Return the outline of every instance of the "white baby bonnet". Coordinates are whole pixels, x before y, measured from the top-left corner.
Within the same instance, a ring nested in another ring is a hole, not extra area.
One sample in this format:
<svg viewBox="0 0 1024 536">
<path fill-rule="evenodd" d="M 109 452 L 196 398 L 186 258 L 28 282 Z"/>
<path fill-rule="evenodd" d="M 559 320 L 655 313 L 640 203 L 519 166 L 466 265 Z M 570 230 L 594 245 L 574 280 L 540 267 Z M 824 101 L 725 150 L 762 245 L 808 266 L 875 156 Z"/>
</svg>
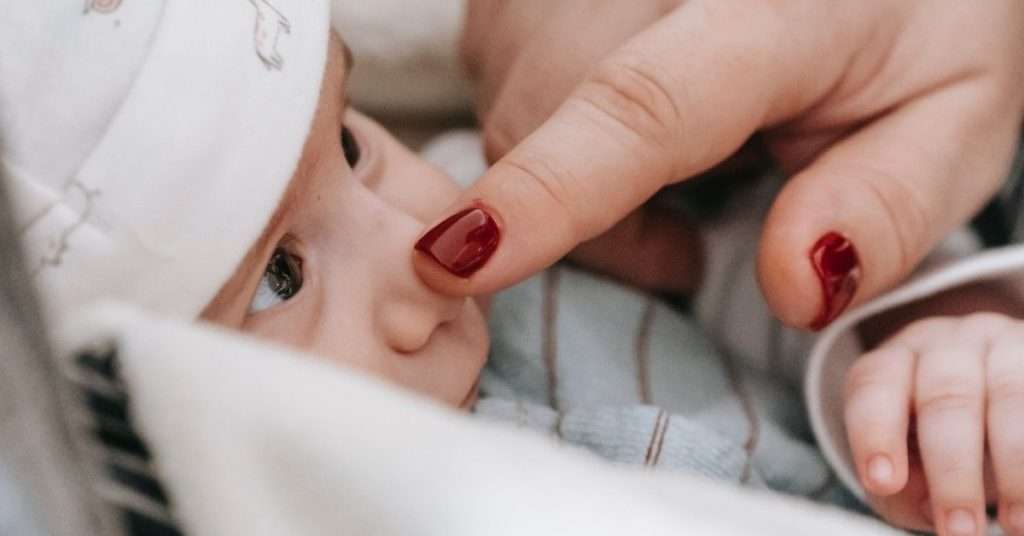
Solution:
<svg viewBox="0 0 1024 536">
<path fill-rule="evenodd" d="M 16 209 L 14 213 L 29 267 L 52 314 L 104 297 L 123 300 L 179 317 L 194 318 L 232 273 L 273 212 L 298 162 L 317 102 L 327 49 L 329 10 L 326 0 L 84 0 L 36 1 L 0 0 L 0 159 Z"/>
</svg>

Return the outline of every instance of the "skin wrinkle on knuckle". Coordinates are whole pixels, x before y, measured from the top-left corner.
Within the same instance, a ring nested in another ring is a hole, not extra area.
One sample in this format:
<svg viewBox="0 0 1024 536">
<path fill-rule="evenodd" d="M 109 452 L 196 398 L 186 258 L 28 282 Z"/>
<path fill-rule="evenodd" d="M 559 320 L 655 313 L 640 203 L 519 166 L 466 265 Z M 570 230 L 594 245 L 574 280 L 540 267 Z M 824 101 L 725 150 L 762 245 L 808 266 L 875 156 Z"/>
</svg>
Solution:
<svg viewBox="0 0 1024 536">
<path fill-rule="evenodd" d="M 678 99 L 660 78 L 640 60 L 629 56 L 601 65 L 591 77 L 581 85 L 573 97 L 580 100 L 596 115 L 596 120 L 607 119 L 621 131 L 625 131 L 636 137 L 640 143 L 657 145 L 665 155 L 670 149 L 678 146 L 679 133 L 683 130 L 684 119 Z"/>
<path fill-rule="evenodd" d="M 938 384 L 926 393 L 918 395 L 915 402 L 915 412 L 917 416 L 919 426 L 925 425 L 927 421 L 946 418 L 951 416 L 964 416 L 977 421 L 982 411 L 982 400 L 979 392 L 965 389 L 957 377 L 936 380 L 933 384 Z"/>
<path fill-rule="evenodd" d="M 885 227 L 892 229 L 896 247 L 897 259 L 895 265 L 897 269 L 888 273 L 899 275 L 909 272 L 928 248 L 919 248 L 914 245 L 926 242 L 922 239 L 930 235 L 931 224 L 934 220 L 931 205 L 921 198 L 920 194 L 898 177 L 893 176 L 891 172 L 874 166 L 868 166 L 861 164 L 860 168 L 866 173 L 853 176 L 858 177 L 862 189 L 877 201 Z"/>
<path fill-rule="evenodd" d="M 844 387 L 845 398 L 849 401 L 854 399 L 861 400 L 870 395 L 886 394 L 891 391 L 892 383 L 888 369 L 880 366 L 872 360 L 860 360 L 848 371 Z"/>
<path fill-rule="evenodd" d="M 511 154 L 496 165 L 511 167 L 520 179 L 513 184 L 502 184 L 503 188 L 516 188 L 515 194 L 504 196 L 520 203 L 524 200 L 535 206 L 538 194 L 559 209 L 554 213 L 546 211 L 544 226 L 546 234 L 558 234 L 557 229 L 561 229 L 563 236 L 559 242 L 579 243 L 586 238 L 586 221 L 573 207 L 578 196 L 575 189 L 568 184 L 579 181 L 566 172 L 560 174 L 550 166 L 546 159 L 523 157 Z M 521 210 L 529 210 L 527 206 Z"/>
</svg>

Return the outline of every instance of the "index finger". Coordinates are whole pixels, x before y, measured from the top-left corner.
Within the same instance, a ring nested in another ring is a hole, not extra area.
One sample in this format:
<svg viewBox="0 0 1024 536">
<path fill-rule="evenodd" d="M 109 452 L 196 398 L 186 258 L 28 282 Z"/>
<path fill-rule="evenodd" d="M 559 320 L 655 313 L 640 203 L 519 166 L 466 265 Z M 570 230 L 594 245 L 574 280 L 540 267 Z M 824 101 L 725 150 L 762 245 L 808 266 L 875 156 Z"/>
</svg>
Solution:
<svg viewBox="0 0 1024 536">
<path fill-rule="evenodd" d="M 669 183 L 702 172 L 733 152 L 757 129 L 798 112 L 811 105 L 837 81 L 849 52 L 839 49 L 835 35 L 850 32 L 865 11 L 831 7 L 809 0 L 791 0 L 782 4 L 738 3 L 691 0 L 627 43 L 602 62 L 543 125 L 492 167 L 417 241 L 414 263 L 420 276 L 435 289 L 451 294 L 479 294 L 506 287 L 555 262 L 579 243 L 600 234 Z M 831 49 L 827 59 L 817 51 L 826 45 Z"/>
</svg>

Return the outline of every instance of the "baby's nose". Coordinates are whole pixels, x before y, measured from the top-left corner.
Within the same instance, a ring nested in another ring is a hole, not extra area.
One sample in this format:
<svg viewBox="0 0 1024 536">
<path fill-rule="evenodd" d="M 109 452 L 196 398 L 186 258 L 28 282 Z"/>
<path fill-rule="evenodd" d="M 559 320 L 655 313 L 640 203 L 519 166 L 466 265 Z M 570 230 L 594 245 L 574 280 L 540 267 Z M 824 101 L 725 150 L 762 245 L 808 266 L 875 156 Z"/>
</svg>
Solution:
<svg viewBox="0 0 1024 536">
<path fill-rule="evenodd" d="M 406 354 L 414 354 L 428 345 L 435 333 L 454 323 L 459 317 L 464 307 L 464 299 L 455 300 L 423 295 L 418 299 L 394 300 L 379 309 L 377 323 L 388 346 L 397 353 Z"/>
<path fill-rule="evenodd" d="M 414 270 L 410 253 L 413 244 L 424 224 L 401 208 L 381 202 L 375 215 L 377 220 L 374 251 L 380 256 L 375 260 L 377 268 L 377 304 L 374 321 L 385 343 L 396 352 L 407 354 L 414 353 L 428 344 L 435 332 L 457 321 L 466 305 L 466 298 L 441 295 L 424 284 Z"/>
</svg>

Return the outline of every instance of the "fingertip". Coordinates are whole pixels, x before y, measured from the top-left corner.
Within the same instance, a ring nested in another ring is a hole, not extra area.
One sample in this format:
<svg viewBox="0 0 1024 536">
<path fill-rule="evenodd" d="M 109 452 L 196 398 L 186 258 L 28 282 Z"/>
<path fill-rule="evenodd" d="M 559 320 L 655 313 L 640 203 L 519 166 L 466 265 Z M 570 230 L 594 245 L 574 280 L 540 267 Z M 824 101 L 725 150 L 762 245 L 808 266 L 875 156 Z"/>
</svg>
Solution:
<svg viewBox="0 0 1024 536">
<path fill-rule="evenodd" d="M 809 328 L 826 315 L 821 314 L 826 307 L 821 281 L 814 262 L 815 246 L 829 231 L 832 216 L 821 210 L 821 200 L 817 198 L 817 192 L 802 188 L 786 187 L 779 193 L 765 221 L 757 262 L 758 279 L 767 303 L 778 319 L 787 325 L 798 328 Z"/>
<path fill-rule="evenodd" d="M 864 474 L 864 481 L 865 486 L 872 494 L 885 496 L 896 492 L 900 489 L 894 486 L 896 478 L 896 470 L 891 458 L 884 454 L 876 454 L 869 457 L 865 465 Z"/>
<path fill-rule="evenodd" d="M 412 263 L 415 271 L 423 283 L 432 289 L 442 294 L 450 296 L 470 296 L 476 294 L 473 288 L 471 280 L 454 276 L 442 266 L 431 256 L 418 249 L 414 249 L 412 253 Z"/>
<path fill-rule="evenodd" d="M 905 489 L 908 483 L 908 477 L 909 471 L 905 457 L 898 456 L 882 453 L 877 453 L 872 455 L 863 463 L 861 480 L 867 492 L 880 497 L 892 496 L 901 492 Z"/>
<path fill-rule="evenodd" d="M 807 328 L 812 324 L 817 312 L 821 307 L 822 300 L 819 292 L 814 285 L 808 283 L 814 276 L 809 264 L 793 262 L 790 256 L 780 255 L 771 249 L 772 240 L 764 239 L 757 263 L 758 282 L 768 306 L 783 324 L 796 328 Z"/>
<path fill-rule="evenodd" d="M 978 521 L 979 514 L 967 508 L 959 507 L 948 510 L 944 516 L 940 533 L 950 536 L 975 536 L 980 533 L 979 528 L 985 524 Z"/>
</svg>

